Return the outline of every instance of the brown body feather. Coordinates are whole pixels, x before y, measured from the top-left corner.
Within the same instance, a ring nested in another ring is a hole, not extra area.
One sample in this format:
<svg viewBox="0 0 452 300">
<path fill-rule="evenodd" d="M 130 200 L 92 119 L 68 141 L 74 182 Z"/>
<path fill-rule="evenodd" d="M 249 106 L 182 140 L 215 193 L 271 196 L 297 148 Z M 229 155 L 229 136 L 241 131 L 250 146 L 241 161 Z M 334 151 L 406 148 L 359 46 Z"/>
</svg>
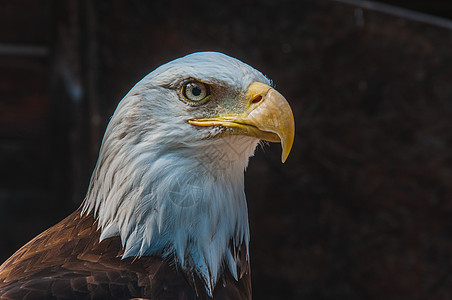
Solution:
<svg viewBox="0 0 452 300">
<path fill-rule="evenodd" d="M 128 299 L 132 298 L 157 299 L 209 299 L 204 287 L 197 276 L 183 271 L 175 265 L 172 259 L 166 261 L 159 257 L 153 256 L 121 259 L 123 249 L 119 237 L 108 238 L 99 243 L 100 234 L 93 213 L 81 216 L 81 211 L 77 210 L 61 222 L 45 231 L 25 245 L 0 266 L 0 299 Z M 251 283 L 248 263 L 244 255 L 238 255 L 242 257 L 242 276 L 237 282 L 228 271 L 224 271 L 219 280 L 214 291 L 214 299 L 251 299 Z"/>
</svg>

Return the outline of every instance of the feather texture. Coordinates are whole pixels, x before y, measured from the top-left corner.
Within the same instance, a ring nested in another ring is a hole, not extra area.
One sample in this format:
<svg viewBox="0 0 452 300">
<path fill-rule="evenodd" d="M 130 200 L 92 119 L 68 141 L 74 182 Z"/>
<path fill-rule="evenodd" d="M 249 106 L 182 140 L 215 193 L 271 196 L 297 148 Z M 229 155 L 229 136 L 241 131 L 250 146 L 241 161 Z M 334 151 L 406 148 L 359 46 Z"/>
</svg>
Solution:
<svg viewBox="0 0 452 300">
<path fill-rule="evenodd" d="M 123 254 L 123 250 L 119 237 L 108 238 L 99 243 L 100 232 L 92 214 L 84 215 L 78 210 L 62 221 L 36 237 L 19 250 L 0 267 L 0 299 L 7 299 L 84 299 L 127 299 L 137 297 L 147 299 L 207 299 L 208 295 L 199 278 L 194 273 L 188 273 L 159 257 L 154 256 L 121 258 Z M 225 272 L 221 277 L 222 284 L 217 285 L 214 291 L 214 299 L 249 299 L 251 291 L 249 269 L 246 265 L 246 275 L 237 282 L 229 272 Z"/>
</svg>

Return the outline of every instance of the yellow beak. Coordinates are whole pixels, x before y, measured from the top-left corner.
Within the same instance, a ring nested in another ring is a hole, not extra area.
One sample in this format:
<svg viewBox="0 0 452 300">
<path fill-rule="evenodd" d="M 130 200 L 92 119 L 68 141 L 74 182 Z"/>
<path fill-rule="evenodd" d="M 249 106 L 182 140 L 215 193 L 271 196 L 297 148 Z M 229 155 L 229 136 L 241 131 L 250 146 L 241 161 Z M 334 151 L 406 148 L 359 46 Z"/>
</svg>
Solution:
<svg viewBox="0 0 452 300">
<path fill-rule="evenodd" d="M 287 159 L 293 144 L 295 128 L 293 114 L 291 109 L 287 101 L 281 94 L 271 87 L 265 84 L 258 82 L 253 82 L 249 87 L 244 98 L 240 100 L 245 102 L 239 107 L 245 107 L 245 111 L 241 113 L 224 114 L 211 118 L 189 120 L 190 124 L 198 126 L 222 126 L 229 129 L 223 135 L 245 135 L 272 142 L 280 142 L 282 147 L 282 154 L 281 158 L 283 163 Z"/>
</svg>

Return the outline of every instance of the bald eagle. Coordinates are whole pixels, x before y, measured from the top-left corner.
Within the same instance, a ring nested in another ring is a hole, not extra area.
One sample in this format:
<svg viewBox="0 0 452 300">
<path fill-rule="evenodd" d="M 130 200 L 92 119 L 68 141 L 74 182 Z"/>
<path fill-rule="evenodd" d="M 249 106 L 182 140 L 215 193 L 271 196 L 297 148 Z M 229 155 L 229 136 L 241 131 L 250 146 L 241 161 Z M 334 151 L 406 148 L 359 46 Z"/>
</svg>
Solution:
<svg viewBox="0 0 452 300">
<path fill-rule="evenodd" d="M 85 199 L 77 210 L 59 223 L 40 234 L 21 248 L 0 266 L 0 299 L 104 299 L 251 299 L 248 214 L 244 190 L 244 171 L 259 141 L 281 142 L 282 148 L 282 162 L 288 157 L 294 138 L 294 120 L 289 104 L 264 75 L 241 61 L 217 52 L 202 52 L 188 55 L 161 66 L 139 81 L 120 102 L 107 127 Z"/>
</svg>

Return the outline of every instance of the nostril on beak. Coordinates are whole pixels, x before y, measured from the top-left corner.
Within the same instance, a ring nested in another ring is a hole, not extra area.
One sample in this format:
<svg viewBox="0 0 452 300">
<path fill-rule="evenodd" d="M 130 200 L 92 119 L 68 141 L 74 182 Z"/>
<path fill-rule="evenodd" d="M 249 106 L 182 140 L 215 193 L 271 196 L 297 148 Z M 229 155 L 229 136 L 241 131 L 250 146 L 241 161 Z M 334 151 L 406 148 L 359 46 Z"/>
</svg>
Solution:
<svg viewBox="0 0 452 300">
<path fill-rule="evenodd" d="M 259 95 L 255 97 L 251 102 L 251 103 L 255 104 L 260 102 L 263 98 L 261 95 Z"/>
</svg>

